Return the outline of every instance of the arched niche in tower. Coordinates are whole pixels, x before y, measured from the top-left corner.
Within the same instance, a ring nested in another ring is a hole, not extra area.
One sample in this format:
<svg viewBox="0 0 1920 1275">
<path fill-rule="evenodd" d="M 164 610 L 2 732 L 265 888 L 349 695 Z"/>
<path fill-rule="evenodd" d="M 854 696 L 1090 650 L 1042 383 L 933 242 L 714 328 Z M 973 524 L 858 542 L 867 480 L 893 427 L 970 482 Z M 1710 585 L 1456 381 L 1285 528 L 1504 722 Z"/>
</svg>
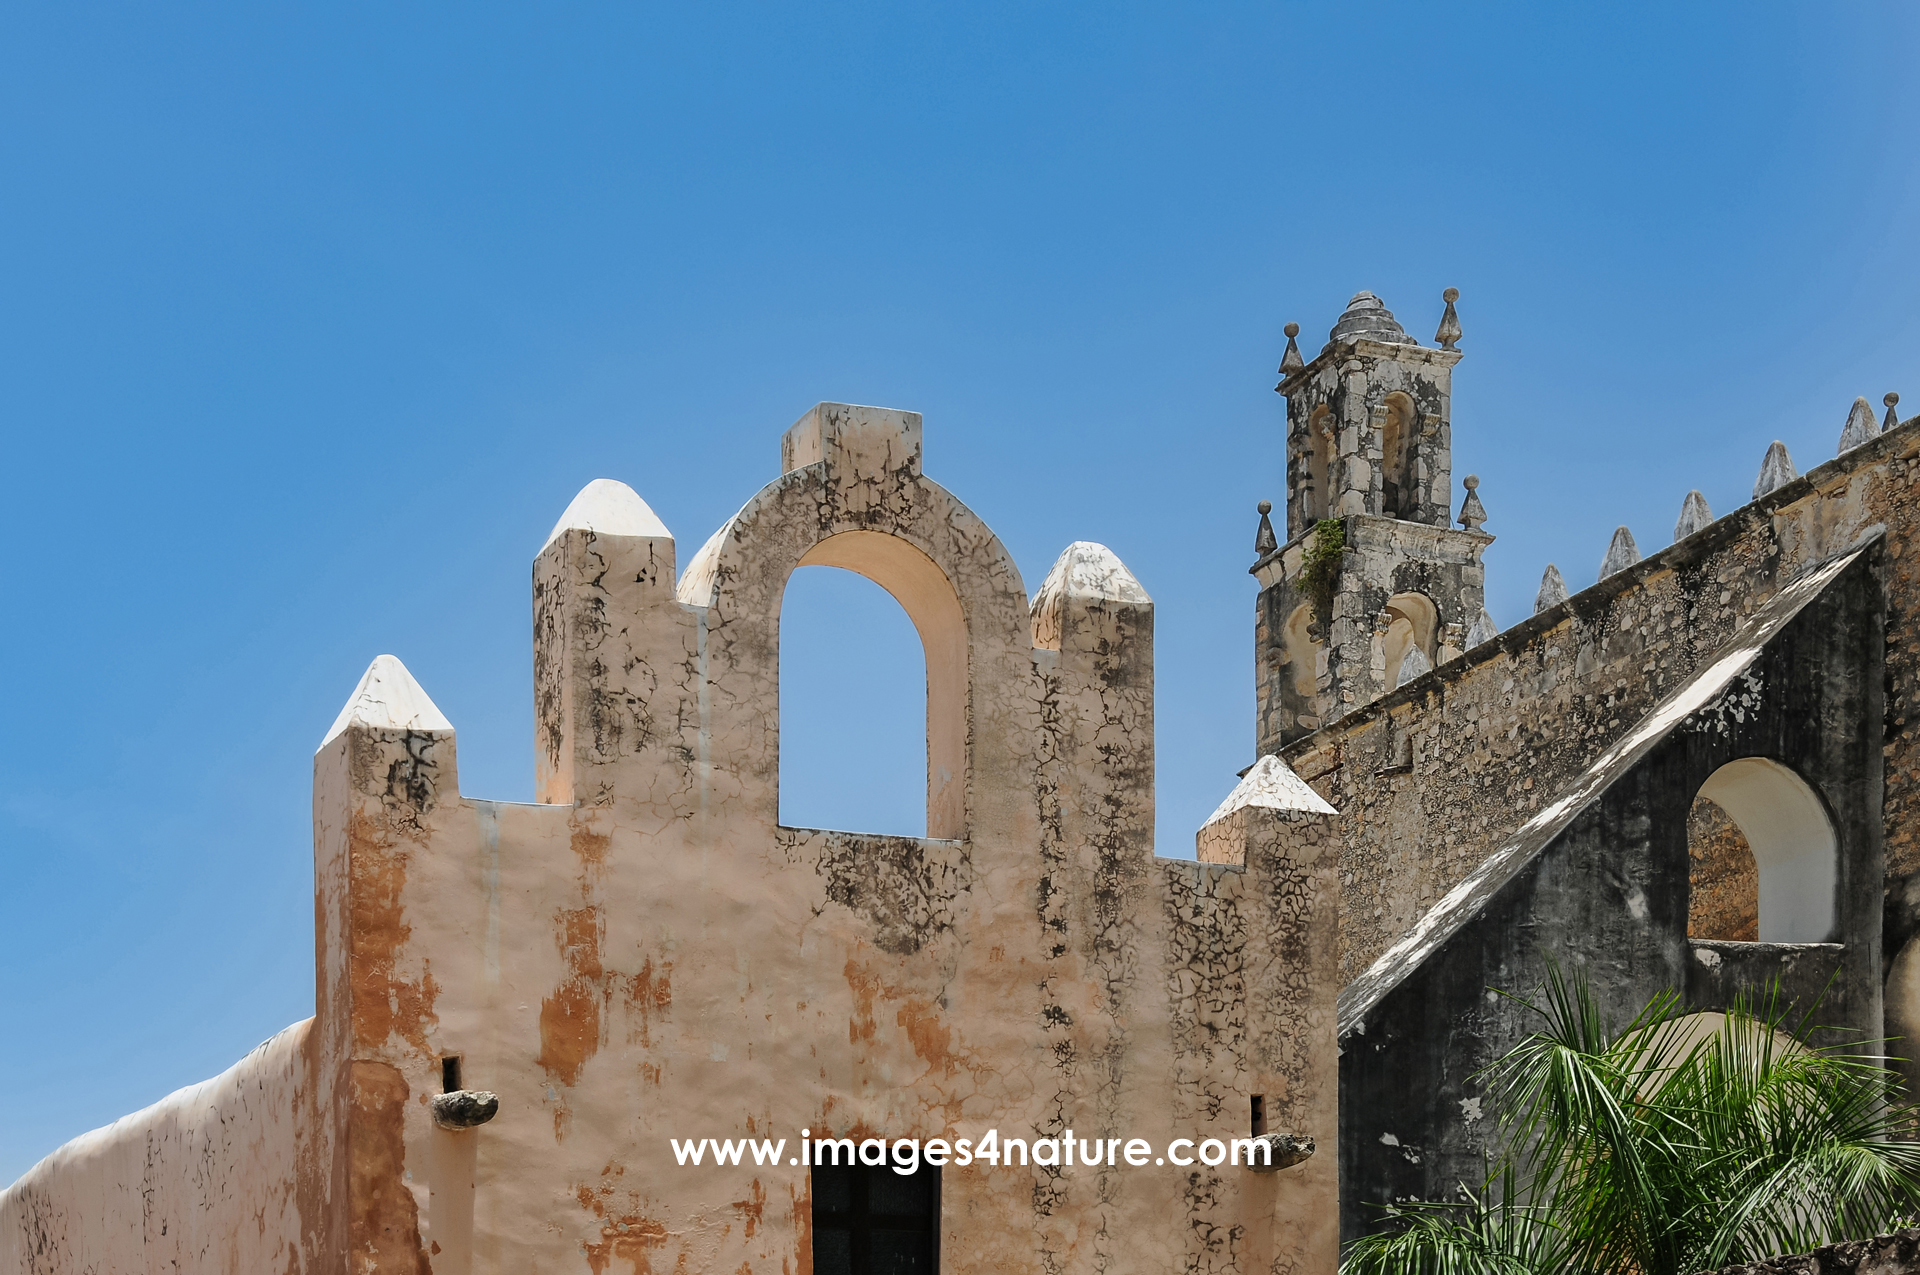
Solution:
<svg viewBox="0 0 1920 1275">
<path fill-rule="evenodd" d="M 1323 646 L 1313 637 L 1314 607 L 1310 602 L 1295 607 L 1283 626 L 1281 640 L 1281 660 L 1285 677 L 1302 704 L 1311 704 L 1318 690 L 1318 662 Z"/>
<path fill-rule="evenodd" d="M 1330 409 L 1325 403 L 1314 407 L 1308 418 L 1305 461 L 1307 485 L 1303 506 L 1303 518 L 1307 524 L 1330 516 L 1332 507 L 1331 481 L 1333 472 L 1334 444 Z"/>
<path fill-rule="evenodd" d="M 1396 687 L 1404 680 L 1401 676 L 1409 651 L 1417 648 L 1425 658 L 1427 667 L 1433 666 L 1437 655 L 1438 613 L 1434 603 L 1424 594 L 1409 592 L 1391 596 L 1384 608 L 1389 620 L 1384 637 L 1384 669 L 1388 689 Z"/>
<path fill-rule="evenodd" d="M 1413 512 L 1416 503 L 1413 463 L 1417 413 L 1412 397 L 1401 391 L 1393 391 L 1383 399 L 1384 419 L 1381 439 L 1383 480 L 1382 497 L 1382 514 L 1403 519 Z"/>
</svg>

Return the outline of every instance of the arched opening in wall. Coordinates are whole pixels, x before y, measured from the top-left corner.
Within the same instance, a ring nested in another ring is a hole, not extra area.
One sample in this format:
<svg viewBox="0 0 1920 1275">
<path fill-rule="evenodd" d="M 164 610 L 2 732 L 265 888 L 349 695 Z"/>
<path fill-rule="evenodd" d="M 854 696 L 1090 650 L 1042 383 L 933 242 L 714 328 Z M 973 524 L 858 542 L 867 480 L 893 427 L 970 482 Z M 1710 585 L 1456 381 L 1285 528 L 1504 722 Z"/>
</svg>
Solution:
<svg viewBox="0 0 1920 1275">
<path fill-rule="evenodd" d="M 1438 618 L 1436 606 L 1424 594 L 1402 593 L 1390 597 L 1384 610 L 1388 621 L 1383 638 L 1384 656 L 1383 666 L 1387 688 L 1392 689 L 1433 668 L 1437 647 Z"/>
<path fill-rule="evenodd" d="M 1748 757 L 1723 765 L 1701 786 L 1688 816 L 1689 876 L 1689 938 L 1776 943 L 1830 942 L 1834 928 L 1838 852 L 1836 838 L 1820 797 L 1791 769 L 1768 758 Z"/>
<path fill-rule="evenodd" d="M 1307 429 L 1307 478 L 1310 488 L 1303 504 L 1304 517 L 1308 523 L 1330 517 L 1333 506 L 1330 485 L 1334 451 L 1329 407 L 1321 403 L 1310 412 Z"/>
<path fill-rule="evenodd" d="M 1405 518 L 1412 512 L 1415 492 L 1410 465 L 1415 417 L 1414 401 L 1404 392 L 1394 391 L 1384 399 L 1385 417 L 1382 440 L 1383 494 L 1382 512 L 1388 517 Z"/>
<path fill-rule="evenodd" d="M 923 645 L 908 614 L 885 589 L 851 570 L 810 566 L 797 569 L 788 580 L 781 606 L 779 630 L 779 820 L 782 825 L 920 837 L 926 835 L 927 680 Z"/>
<path fill-rule="evenodd" d="M 831 534 L 804 552 L 788 585 L 780 618 L 779 815 L 782 825 L 964 839 L 967 832 L 969 674 L 967 621 L 955 589 L 941 567 L 909 540 L 881 532 L 853 531 Z M 919 676 L 915 678 L 914 645 L 898 624 L 902 610 L 918 640 Z M 823 657 L 832 676 L 815 682 L 808 660 Z M 842 590 L 822 603 L 806 595 L 818 579 L 820 588 Z M 921 815 L 909 816 L 911 793 L 922 794 Z M 902 777 L 915 765 L 920 773 L 917 785 Z M 845 573 L 804 571 L 816 567 L 843 568 Z"/>
</svg>

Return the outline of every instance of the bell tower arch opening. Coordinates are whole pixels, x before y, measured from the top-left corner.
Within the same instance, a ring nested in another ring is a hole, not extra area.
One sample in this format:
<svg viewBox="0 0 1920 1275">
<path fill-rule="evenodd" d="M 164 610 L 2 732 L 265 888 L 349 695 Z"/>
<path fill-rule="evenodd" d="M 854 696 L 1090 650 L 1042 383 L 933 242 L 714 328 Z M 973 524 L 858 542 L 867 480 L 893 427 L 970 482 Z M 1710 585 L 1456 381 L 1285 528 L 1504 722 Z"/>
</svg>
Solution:
<svg viewBox="0 0 1920 1275">
<path fill-rule="evenodd" d="M 1413 399 L 1403 391 L 1393 391 L 1383 399 L 1382 456 L 1383 480 L 1382 515 L 1392 518 L 1404 518 L 1413 512 L 1414 483 L 1411 470 L 1416 411 Z"/>
</svg>

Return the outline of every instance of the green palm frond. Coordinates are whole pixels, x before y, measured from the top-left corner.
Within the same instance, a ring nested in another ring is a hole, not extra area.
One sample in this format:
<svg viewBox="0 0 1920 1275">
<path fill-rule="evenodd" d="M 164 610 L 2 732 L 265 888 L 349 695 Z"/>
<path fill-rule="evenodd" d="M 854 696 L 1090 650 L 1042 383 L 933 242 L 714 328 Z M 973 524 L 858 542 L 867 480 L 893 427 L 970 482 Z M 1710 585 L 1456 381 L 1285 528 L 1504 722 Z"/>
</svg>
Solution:
<svg viewBox="0 0 1920 1275">
<path fill-rule="evenodd" d="M 1386 1272 L 1630 1272 L 1634 1275 L 1681 1275 L 1877 1233 L 1920 1205 L 1920 1142 L 1909 1141 L 1917 1120 L 1885 1058 L 1866 1051 L 1877 1042 L 1807 1045 L 1818 1034 L 1810 1014 L 1792 1022 L 1776 988 L 1738 1001 L 1707 1036 L 1671 992 L 1657 997 L 1620 1030 L 1611 1029 L 1586 983 L 1550 964 L 1546 983 L 1532 1000 L 1512 998 L 1538 1019 L 1538 1028 L 1482 1074 L 1497 1113 L 1503 1155 L 1482 1199 L 1396 1207 L 1381 1232 L 1350 1245 L 1341 1267 L 1349 1275 L 1382 1275 Z"/>
</svg>

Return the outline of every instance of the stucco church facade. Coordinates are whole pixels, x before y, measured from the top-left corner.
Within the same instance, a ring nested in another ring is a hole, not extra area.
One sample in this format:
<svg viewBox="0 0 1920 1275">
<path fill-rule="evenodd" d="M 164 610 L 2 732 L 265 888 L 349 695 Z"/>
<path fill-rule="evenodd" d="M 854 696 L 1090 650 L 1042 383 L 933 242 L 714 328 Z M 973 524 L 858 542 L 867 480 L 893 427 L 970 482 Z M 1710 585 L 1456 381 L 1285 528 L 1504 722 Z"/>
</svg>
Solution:
<svg viewBox="0 0 1920 1275">
<path fill-rule="evenodd" d="M 1382 1203 L 1477 1183 L 1490 1123 L 1473 1076 L 1527 1026 L 1490 988 L 1529 989 L 1552 960 L 1582 968 L 1616 1013 L 1671 987 L 1702 1011 L 1773 979 L 1844 1029 L 1905 1034 L 1920 1026 L 1920 836 L 1904 817 L 1920 794 L 1920 584 L 1912 573 L 1920 428 L 1854 404 L 1834 458 L 1801 475 L 1775 443 L 1748 505 L 1717 519 L 1690 494 L 1670 546 L 1648 555 L 1616 533 L 1594 584 L 1573 593 L 1550 567 L 1534 616 L 1500 631 L 1483 606 L 1489 515 L 1472 476 L 1454 482 L 1451 385 L 1464 336 L 1450 289 L 1431 346 L 1418 343 L 1371 292 L 1355 296 L 1311 359 L 1288 324 L 1269 504 L 1257 521 L 1249 759 L 1185 859 L 1154 854 L 1153 601 L 1110 550 L 1070 544 L 1032 595 L 992 530 L 924 472 L 917 413 L 820 403 L 779 439 L 780 473 L 690 556 L 634 490 L 606 479 L 583 488 L 532 564 L 537 801 L 493 802 L 460 790 L 456 731 L 397 659 L 373 662 L 314 756 L 316 1011 L 215 1078 L 66 1145 L 0 1194 L 0 1271 L 607 1272 L 1078 1271 L 1332 1272 L 1340 1237 L 1370 1228 Z M 856 570 L 896 597 L 920 633 L 927 667 L 927 837 L 877 837 L 779 824 L 779 611 L 787 578 L 805 564 Z M 840 1159 L 912 1139 L 914 1166 Z"/>
</svg>

